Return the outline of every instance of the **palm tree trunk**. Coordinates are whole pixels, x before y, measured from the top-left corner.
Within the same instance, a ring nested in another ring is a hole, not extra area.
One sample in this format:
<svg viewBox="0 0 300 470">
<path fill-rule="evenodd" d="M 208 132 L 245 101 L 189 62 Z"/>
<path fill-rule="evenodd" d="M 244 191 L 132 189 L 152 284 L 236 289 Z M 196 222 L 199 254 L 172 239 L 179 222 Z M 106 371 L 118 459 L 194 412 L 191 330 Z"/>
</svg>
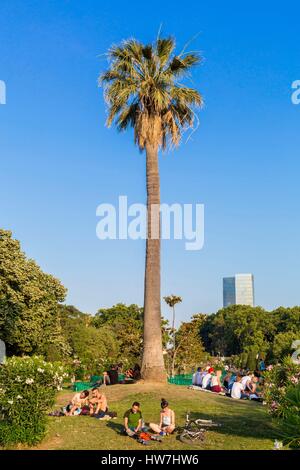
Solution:
<svg viewBox="0 0 300 470">
<path fill-rule="evenodd" d="M 160 194 L 160 186 L 158 162 L 158 147 L 146 144 L 146 173 L 147 195 L 147 212 L 148 216 L 147 227 L 146 255 L 145 272 L 144 301 L 144 340 L 143 344 L 142 377 L 145 380 L 157 382 L 166 382 L 166 375 L 162 347 L 161 314 L 160 273 L 160 227 L 159 216 Z"/>
</svg>

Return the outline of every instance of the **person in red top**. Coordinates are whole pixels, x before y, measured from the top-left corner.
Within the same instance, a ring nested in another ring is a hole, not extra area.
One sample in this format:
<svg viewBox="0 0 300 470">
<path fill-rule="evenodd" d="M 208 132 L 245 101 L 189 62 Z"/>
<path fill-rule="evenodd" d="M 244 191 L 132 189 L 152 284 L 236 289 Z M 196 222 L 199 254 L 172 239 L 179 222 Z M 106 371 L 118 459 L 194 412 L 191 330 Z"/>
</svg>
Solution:
<svg viewBox="0 0 300 470">
<path fill-rule="evenodd" d="M 218 393 L 222 392 L 221 380 L 221 376 L 222 374 L 221 370 L 217 370 L 215 374 L 214 372 L 212 375 L 210 384 L 212 393 L 213 392 Z"/>
</svg>

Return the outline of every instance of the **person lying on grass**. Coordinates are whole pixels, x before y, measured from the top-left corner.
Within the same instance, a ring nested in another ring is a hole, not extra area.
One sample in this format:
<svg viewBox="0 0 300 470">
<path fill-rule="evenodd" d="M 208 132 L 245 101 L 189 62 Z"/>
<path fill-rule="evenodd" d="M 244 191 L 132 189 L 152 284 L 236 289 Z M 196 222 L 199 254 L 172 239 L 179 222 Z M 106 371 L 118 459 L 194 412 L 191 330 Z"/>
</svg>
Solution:
<svg viewBox="0 0 300 470">
<path fill-rule="evenodd" d="M 131 409 L 127 410 L 124 415 L 124 423 L 125 431 L 128 436 L 133 437 L 142 429 L 142 414 L 140 408 L 140 403 L 135 401 L 132 405 Z"/>
<path fill-rule="evenodd" d="M 162 436 L 168 435 L 172 433 L 174 431 L 175 427 L 175 412 L 169 408 L 169 404 L 166 399 L 161 399 L 160 425 L 158 425 L 154 423 L 150 423 L 149 425 L 152 430 L 156 433 Z"/>
<path fill-rule="evenodd" d="M 79 415 L 82 411 L 83 408 L 88 405 L 89 390 L 85 390 L 84 391 L 76 393 L 73 397 L 70 403 L 65 407 L 64 407 L 63 411 L 66 416 L 72 416 Z"/>
<path fill-rule="evenodd" d="M 109 417 L 107 414 L 108 410 L 107 401 L 106 397 L 102 392 L 101 390 L 97 388 L 93 388 L 92 391 L 92 396 L 89 401 L 90 416 L 92 416 L 99 419 L 108 419 Z"/>
</svg>

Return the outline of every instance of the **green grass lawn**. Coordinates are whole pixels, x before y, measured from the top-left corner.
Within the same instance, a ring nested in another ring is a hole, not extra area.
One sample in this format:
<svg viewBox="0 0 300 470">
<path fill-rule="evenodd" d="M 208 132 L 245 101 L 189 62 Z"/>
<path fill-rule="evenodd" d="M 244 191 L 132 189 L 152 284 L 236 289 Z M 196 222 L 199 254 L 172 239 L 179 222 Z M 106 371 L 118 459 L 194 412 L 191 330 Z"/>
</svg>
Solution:
<svg viewBox="0 0 300 470">
<path fill-rule="evenodd" d="M 184 425 L 186 411 L 190 411 L 192 418 L 212 419 L 222 426 L 207 433 L 206 441 L 200 447 L 204 449 L 272 449 L 276 431 L 273 425 L 265 407 L 258 403 L 245 401 L 237 401 L 224 397 L 212 394 L 191 390 L 184 386 L 166 385 L 160 386 L 140 383 L 129 385 L 118 385 L 105 388 L 105 392 L 109 401 L 110 410 L 118 412 L 118 419 L 109 421 L 101 421 L 88 417 L 50 417 L 47 436 L 44 440 L 36 449 L 84 449 L 95 450 L 104 449 L 108 450 L 117 449 L 123 450 L 132 449 L 145 449 L 184 450 L 192 448 L 181 443 L 176 434 L 164 438 L 163 443 L 151 442 L 150 446 L 143 446 L 135 441 L 121 434 L 123 419 L 123 414 L 135 400 L 140 401 L 144 418 L 146 422 L 159 420 L 160 402 L 161 397 L 168 399 L 171 407 L 176 411 L 176 425 Z M 57 406 L 65 404 L 73 394 L 64 390 L 59 394 Z"/>
</svg>

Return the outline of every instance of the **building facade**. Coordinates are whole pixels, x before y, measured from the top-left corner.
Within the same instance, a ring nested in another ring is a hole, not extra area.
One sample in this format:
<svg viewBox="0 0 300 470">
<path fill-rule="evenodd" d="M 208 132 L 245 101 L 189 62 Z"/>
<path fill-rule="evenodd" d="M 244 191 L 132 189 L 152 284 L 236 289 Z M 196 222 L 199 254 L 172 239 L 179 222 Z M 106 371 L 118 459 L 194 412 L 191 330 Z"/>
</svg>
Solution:
<svg viewBox="0 0 300 470">
<path fill-rule="evenodd" d="M 226 307 L 230 305 L 245 305 L 254 306 L 254 276 L 251 274 L 237 274 L 233 277 L 229 277 L 223 278 L 223 306 Z"/>
</svg>

